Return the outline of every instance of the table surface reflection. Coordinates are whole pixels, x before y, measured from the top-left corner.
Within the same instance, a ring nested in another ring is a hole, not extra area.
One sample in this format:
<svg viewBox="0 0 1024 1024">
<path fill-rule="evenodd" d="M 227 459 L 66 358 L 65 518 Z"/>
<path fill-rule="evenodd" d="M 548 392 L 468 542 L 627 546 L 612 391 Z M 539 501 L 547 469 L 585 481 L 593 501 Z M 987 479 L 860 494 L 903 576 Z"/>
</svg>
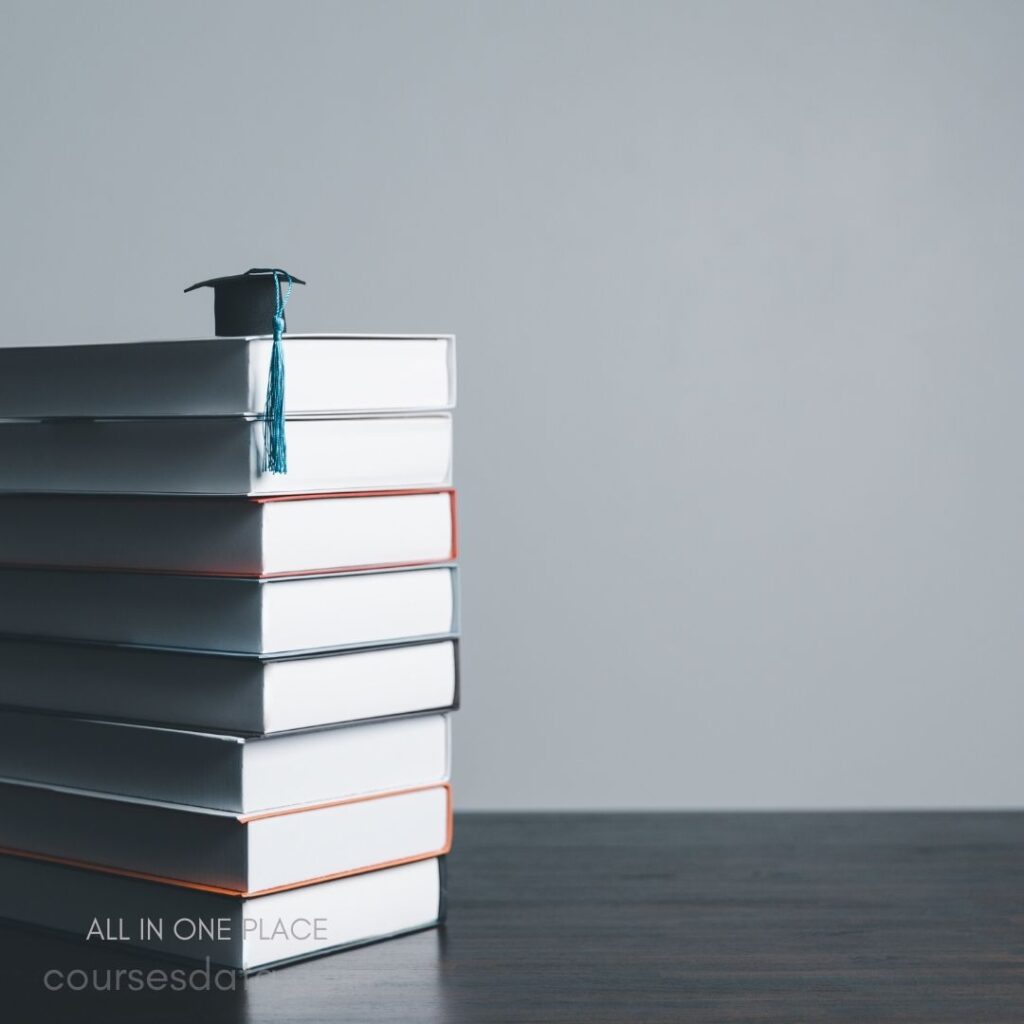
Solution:
<svg viewBox="0 0 1024 1024">
<path fill-rule="evenodd" d="M 260 1024 L 299 1022 L 620 1022 L 898 1022 L 1019 1024 L 1024 1014 L 1024 815 L 1014 813 L 740 814 L 475 814 L 459 816 L 449 875 L 449 918 L 445 928 L 285 967 L 222 992 L 49 994 L 41 983 L 45 970 L 151 968 L 159 961 L 10 926 L 0 926 L 1 1018 L 8 1021 L 173 1021 Z"/>
</svg>

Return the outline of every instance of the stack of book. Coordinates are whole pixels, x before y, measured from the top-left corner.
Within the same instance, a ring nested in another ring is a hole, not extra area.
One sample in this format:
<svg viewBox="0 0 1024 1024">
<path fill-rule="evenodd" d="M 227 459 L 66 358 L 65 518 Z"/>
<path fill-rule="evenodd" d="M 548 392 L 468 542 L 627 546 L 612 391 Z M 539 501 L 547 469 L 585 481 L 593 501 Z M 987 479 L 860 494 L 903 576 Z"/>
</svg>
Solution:
<svg viewBox="0 0 1024 1024">
<path fill-rule="evenodd" d="M 286 336 L 288 473 L 263 473 L 263 409 L 271 340 L 256 337 L 0 350 L 0 784 L 0 918 L 246 970 L 436 925 L 444 914 L 444 856 L 451 846 L 449 715 L 458 706 L 456 507 L 451 482 L 454 339 L 449 336 Z"/>
</svg>

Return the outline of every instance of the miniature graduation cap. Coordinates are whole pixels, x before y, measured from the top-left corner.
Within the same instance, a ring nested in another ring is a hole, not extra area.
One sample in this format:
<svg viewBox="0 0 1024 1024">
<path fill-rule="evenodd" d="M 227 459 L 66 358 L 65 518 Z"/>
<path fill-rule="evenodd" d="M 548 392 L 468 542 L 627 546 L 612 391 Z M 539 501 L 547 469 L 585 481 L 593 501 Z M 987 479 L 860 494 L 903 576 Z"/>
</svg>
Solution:
<svg viewBox="0 0 1024 1024">
<path fill-rule="evenodd" d="M 215 278 L 196 283 L 183 290 L 187 293 L 202 287 L 211 287 L 214 293 L 215 331 L 216 336 L 240 336 L 265 335 L 273 333 L 280 297 L 280 282 L 285 280 L 288 292 L 293 284 L 306 284 L 283 270 L 271 268 L 253 268 L 242 274 Z M 284 320 L 283 306 L 279 313 Z M 282 323 L 282 332 L 286 329 Z"/>
<path fill-rule="evenodd" d="M 210 287 L 214 289 L 215 332 L 217 336 L 245 336 L 274 334 L 263 422 L 264 434 L 263 471 L 278 474 L 287 473 L 287 458 L 284 410 L 284 366 L 282 336 L 286 328 L 285 309 L 294 284 L 306 283 L 279 268 L 253 268 L 242 274 L 211 279 L 194 284 L 183 290 L 187 293 L 201 287 Z M 282 294 L 282 280 L 286 288 Z"/>
</svg>

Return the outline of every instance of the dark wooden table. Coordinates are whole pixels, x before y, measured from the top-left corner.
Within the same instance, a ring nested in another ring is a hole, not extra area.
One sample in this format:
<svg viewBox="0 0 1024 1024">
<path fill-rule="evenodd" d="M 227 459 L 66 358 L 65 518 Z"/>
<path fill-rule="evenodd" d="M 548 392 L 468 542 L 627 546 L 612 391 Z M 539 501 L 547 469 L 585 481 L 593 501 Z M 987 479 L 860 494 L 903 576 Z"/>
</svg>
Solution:
<svg viewBox="0 0 1024 1024">
<path fill-rule="evenodd" d="M 450 868 L 450 917 L 446 928 L 285 968 L 226 993 L 84 993 L 70 997 L 47 994 L 40 979 L 47 968 L 137 967 L 141 959 L 11 927 L 0 928 L 0 1019 L 7 1021 L 168 1021 L 271 1024 L 294 1022 L 466 1022 L 470 1024 L 533 1022 L 812 1022 L 1018 1024 L 1024 1020 L 1024 813 L 817 814 L 498 814 L 460 816 Z"/>
</svg>

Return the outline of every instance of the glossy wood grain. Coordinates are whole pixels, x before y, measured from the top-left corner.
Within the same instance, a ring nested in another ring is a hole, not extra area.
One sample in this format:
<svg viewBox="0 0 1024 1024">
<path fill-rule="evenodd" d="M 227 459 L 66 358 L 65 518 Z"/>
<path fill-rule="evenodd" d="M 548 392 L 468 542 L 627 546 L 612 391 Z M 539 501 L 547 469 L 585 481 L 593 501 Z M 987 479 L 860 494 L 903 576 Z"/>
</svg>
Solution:
<svg viewBox="0 0 1024 1024">
<path fill-rule="evenodd" d="M 815 1022 L 919 1022 L 923 1024 L 1017 1024 L 1024 1019 L 1024 815 L 1007 813 L 921 814 L 698 814 L 462 815 L 457 822 L 455 851 L 450 861 L 450 917 L 446 928 L 278 970 L 227 993 L 144 993 L 52 995 L 42 988 L 46 968 L 152 966 L 153 961 L 8 927 L 0 929 L 3 999 L 11 1021 L 103 1021 L 274 1022 L 589 1022 Z"/>
</svg>

